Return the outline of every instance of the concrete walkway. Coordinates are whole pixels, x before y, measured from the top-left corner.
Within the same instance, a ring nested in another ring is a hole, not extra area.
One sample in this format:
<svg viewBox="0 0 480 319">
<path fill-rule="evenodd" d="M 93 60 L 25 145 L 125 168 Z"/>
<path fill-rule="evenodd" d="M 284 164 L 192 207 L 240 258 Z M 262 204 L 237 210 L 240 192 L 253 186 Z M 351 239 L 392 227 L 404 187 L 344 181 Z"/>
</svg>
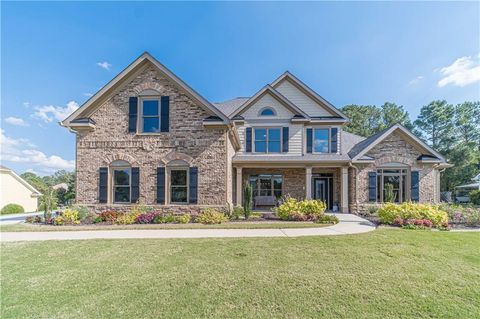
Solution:
<svg viewBox="0 0 480 319">
<path fill-rule="evenodd" d="M 233 238 L 256 237 L 290 237 L 313 236 L 338 235 L 363 233 L 371 231 L 375 229 L 374 225 L 368 221 L 358 216 L 350 214 L 334 214 L 339 218 L 340 222 L 333 226 L 318 228 L 296 228 L 274 229 L 203 229 L 135 230 L 113 230 L 91 231 L 62 231 L 40 232 L 4 232 L 0 234 L 2 241 L 30 241 L 53 240 L 70 240 L 93 239 L 111 239 L 170 238 Z"/>
</svg>

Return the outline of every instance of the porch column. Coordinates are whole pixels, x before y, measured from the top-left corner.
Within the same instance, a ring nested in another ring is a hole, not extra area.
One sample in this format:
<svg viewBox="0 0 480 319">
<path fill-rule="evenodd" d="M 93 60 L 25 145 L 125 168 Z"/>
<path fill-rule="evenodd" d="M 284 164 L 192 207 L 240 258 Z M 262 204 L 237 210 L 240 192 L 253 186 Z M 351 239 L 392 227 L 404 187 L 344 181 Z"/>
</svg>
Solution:
<svg viewBox="0 0 480 319">
<path fill-rule="evenodd" d="M 236 204 L 237 206 L 241 206 L 242 204 L 242 197 L 243 193 L 242 186 L 242 167 L 237 167 L 236 170 Z"/>
<path fill-rule="evenodd" d="M 312 174 L 312 167 L 306 167 L 306 183 L 305 187 L 306 191 L 306 199 L 311 199 L 312 197 L 312 193 L 311 189 L 312 181 L 311 182 Z"/>
<path fill-rule="evenodd" d="M 348 167 L 341 167 L 341 209 L 341 213 L 348 213 Z"/>
</svg>

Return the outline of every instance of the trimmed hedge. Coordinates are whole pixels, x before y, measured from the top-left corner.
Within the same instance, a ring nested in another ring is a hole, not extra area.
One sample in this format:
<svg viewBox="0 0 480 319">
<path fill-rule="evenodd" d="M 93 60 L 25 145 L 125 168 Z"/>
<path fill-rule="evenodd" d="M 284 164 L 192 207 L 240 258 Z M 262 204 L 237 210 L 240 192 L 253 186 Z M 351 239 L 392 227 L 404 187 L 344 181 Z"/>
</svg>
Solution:
<svg viewBox="0 0 480 319">
<path fill-rule="evenodd" d="M 8 204 L 4 206 L 1 210 L 1 215 L 11 214 L 15 214 L 24 213 L 24 209 L 21 205 L 12 203 L 13 204 Z"/>
</svg>

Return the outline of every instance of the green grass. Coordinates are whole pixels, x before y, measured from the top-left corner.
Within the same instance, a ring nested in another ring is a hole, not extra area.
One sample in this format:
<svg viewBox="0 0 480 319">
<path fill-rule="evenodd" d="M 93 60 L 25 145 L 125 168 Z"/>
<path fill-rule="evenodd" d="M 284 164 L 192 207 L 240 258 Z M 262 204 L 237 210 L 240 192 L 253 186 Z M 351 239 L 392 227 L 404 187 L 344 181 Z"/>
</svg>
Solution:
<svg viewBox="0 0 480 319">
<path fill-rule="evenodd" d="M 382 229 L 373 232 L 359 235 L 291 238 L 149 240 L 94 240 L 2 243 L 1 318 L 463 318 L 480 318 L 480 237 L 478 233 L 460 233 Z"/>
<path fill-rule="evenodd" d="M 144 224 L 122 225 L 88 225 L 66 226 L 38 225 L 26 224 L 27 223 L 20 224 L 0 225 L 0 232 L 7 232 L 58 231 L 81 231 L 104 230 L 147 229 L 268 229 L 291 228 L 312 228 L 333 226 L 330 224 L 319 224 L 311 222 L 284 222 L 280 221 L 276 222 L 266 222 L 231 222 L 219 224 L 207 225 L 195 223 L 181 224 Z"/>
</svg>

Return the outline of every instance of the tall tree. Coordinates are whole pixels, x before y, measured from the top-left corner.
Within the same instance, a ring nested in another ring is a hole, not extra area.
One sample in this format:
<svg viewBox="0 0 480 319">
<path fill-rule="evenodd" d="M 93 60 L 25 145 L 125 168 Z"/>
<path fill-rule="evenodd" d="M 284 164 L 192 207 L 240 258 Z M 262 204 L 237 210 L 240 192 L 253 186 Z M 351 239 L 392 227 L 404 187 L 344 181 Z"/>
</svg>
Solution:
<svg viewBox="0 0 480 319">
<path fill-rule="evenodd" d="M 44 182 L 42 178 L 34 173 L 30 172 L 26 172 L 20 175 L 20 176 L 31 185 L 36 189 L 43 194 L 48 189 L 48 185 Z"/>
<path fill-rule="evenodd" d="M 404 110 L 404 107 L 400 105 L 400 106 L 394 103 L 389 102 L 385 102 L 381 107 L 382 115 L 382 129 L 389 127 L 395 124 L 399 123 L 411 130 L 414 129 L 410 119 L 408 112 Z"/>
<path fill-rule="evenodd" d="M 458 104 L 455 108 L 455 125 L 458 141 L 469 144 L 473 144 L 472 146 L 480 147 L 480 102 L 463 102 L 465 103 Z"/>
<path fill-rule="evenodd" d="M 422 107 L 420 111 L 420 114 L 414 123 L 416 128 L 416 133 L 420 135 L 425 140 L 437 150 L 444 150 L 450 148 L 454 140 L 454 109 L 453 105 L 449 104 L 444 100 L 436 100 Z"/>
<path fill-rule="evenodd" d="M 345 128 L 346 131 L 362 136 L 367 137 L 374 134 L 382 129 L 382 111 L 375 106 L 371 105 L 347 105 L 342 108 L 342 112 L 343 112 L 350 118 L 350 122 Z"/>
</svg>

